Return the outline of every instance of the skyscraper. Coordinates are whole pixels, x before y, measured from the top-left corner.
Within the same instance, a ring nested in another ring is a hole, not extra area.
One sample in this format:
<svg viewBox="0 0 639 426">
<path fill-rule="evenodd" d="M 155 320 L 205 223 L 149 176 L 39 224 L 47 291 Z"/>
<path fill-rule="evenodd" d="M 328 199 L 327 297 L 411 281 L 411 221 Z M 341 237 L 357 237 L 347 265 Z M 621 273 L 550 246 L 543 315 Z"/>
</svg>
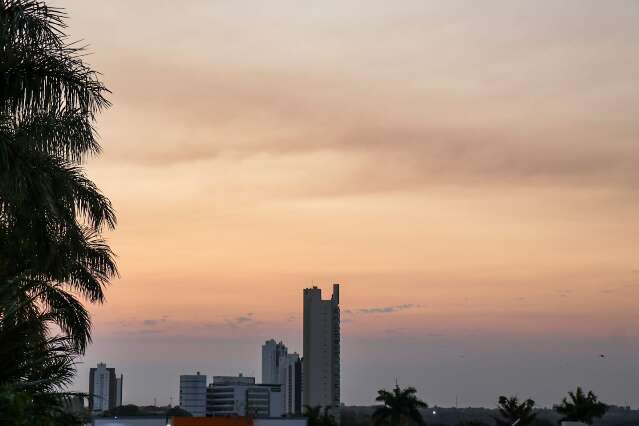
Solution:
<svg viewBox="0 0 639 426">
<path fill-rule="evenodd" d="M 320 289 L 316 287 L 304 289 L 303 298 L 303 394 L 304 405 L 314 406 L 331 407 L 336 415 L 340 404 L 340 321 L 339 298 L 339 284 L 334 284 L 332 297 L 328 300 L 322 300 Z"/>
<path fill-rule="evenodd" d="M 301 360 L 297 353 L 288 354 L 288 350 L 281 340 L 278 344 L 273 338 L 264 343 L 262 347 L 262 384 L 277 384 L 281 385 L 282 394 L 281 405 L 281 412 L 285 414 L 301 414 L 302 374 Z"/>
<path fill-rule="evenodd" d="M 180 407 L 196 417 L 202 417 L 206 415 L 206 407 L 207 387 L 206 380 L 207 376 L 198 372 L 194 375 L 180 375 L 179 403 Z"/>
<path fill-rule="evenodd" d="M 89 380 L 89 409 L 93 411 L 104 411 L 122 405 L 122 389 L 123 375 L 116 379 L 115 368 L 107 368 L 105 363 L 98 363 L 96 368 L 91 368 Z"/>
<path fill-rule="evenodd" d="M 288 349 L 281 341 L 278 343 L 273 339 L 266 341 L 262 347 L 262 384 L 282 384 L 283 372 L 280 368 L 280 363 L 286 359 Z"/>
<path fill-rule="evenodd" d="M 122 406 L 122 393 L 123 379 L 123 375 L 121 374 L 119 378 L 116 378 L 116 395 L 115 402 L 116 406 Z"/>
</svg>

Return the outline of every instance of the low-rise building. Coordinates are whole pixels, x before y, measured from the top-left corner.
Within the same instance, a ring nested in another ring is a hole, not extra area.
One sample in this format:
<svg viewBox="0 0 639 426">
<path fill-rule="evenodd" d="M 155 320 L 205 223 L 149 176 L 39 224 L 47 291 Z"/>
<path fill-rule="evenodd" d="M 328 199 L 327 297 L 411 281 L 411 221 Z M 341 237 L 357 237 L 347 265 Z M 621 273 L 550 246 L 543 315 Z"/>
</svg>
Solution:
<svg viewBox="0 0 639 426">
<path fill-rule="evenodd" d="M 240 376 L 215 376 L 212 383 L 207 387 L 206 416 L 238 416 L 261 417 L 282 417 L 282 387 L 278 384 L 256 384 L 254 377 Z"/>
<path fill-rule="evenodd" d="M 206 375 L 203 375 L 198 372 L 194 375 L 180 375 L 179 404 L 181 408 L 189 412 L 192 416 L 199 417 L 204 417 L 206 414 L 207 392 Z"/>
</svg>

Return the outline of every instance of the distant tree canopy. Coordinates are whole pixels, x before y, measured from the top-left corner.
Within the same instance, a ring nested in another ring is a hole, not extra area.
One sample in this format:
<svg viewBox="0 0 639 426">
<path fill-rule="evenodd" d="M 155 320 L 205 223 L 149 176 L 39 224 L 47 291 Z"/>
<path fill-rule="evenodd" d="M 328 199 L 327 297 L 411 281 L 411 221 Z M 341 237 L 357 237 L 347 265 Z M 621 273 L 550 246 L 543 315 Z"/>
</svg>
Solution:
<svg viewBox="0 0 639 426">
<path fill-rule="evenodd" d="M 372 416 L 372 421 L 374 425 L 379 426 L 387 425 L 394 426 L 401 426 L 412 423 L 422 426 L 426 424 L 419 410 L 429 406 L 415 395 L 418 393 L 414 387 L 409 387 L 401 389 L 397 384 L 391 393 L 383 389 L 379 390 L 376 400 L 384 404 L 376 408 Z"/>
<path fill-rule="evenodd" d="M 561 404 L 555 408 L 557 412 L 563 416 L 561 421 L 571 421 L 582 422 L 588 424 L 592 424 L 595 418 L 600 418 L 607 412 L 608 406 L 598 400 L 597 396 L 590 390 L 587 394 L 578 386 L 575 392 L 569 392 L 569 398 L 564 397 Z"/>
<path fill-rule="evenodd" d="M 500 396 L 498 400 L 498 408 L 499 416 L 495 417 L 496 426 L 511 426 L 516 423 L 517 426 L 531 426 L 535 424 L 536 418 L 536 414 L 534 411 L 535 402 L 531 399 L 521 401 L 515 396 L 508 397 L 504 396 Z"/>
<path fill-rule="evenodd" d="M 138 406 L 134 404 L 127 404 L 105 411 L 100 415 L 103 417 L 126 416 L 130 417 L 145 416 L 157 416 L 192 417 L 192 414 L 178 406 L 167 408 L 152 406 Z"/>
<path fill-rule="evenodd" d="M 177 406 L 170 408 L 167 412 L 166 416 L 181 417 L 192 417 L 192 414 L 186 410 L 185 410 L 178 406 Z"/>
<path fill-rule="evenodd" d="M 324 407 L 322 411 L 322 406 L 316 406 L 304 405 L 304 414 L 307 418 L 308 426 L 337 426 L 337 422 L 335 418 L 329 411 L 331 407 Z"/>
<path fill-rule="evenodd" d="M 109 410 L 103 411 L 102 415 L 103 417 L 124 416 L 139 416 L 144 415 L 143 411 L 141 410 L 139 406 L 132 404 L 129 404 L 116 407 Z"/>
</svg>

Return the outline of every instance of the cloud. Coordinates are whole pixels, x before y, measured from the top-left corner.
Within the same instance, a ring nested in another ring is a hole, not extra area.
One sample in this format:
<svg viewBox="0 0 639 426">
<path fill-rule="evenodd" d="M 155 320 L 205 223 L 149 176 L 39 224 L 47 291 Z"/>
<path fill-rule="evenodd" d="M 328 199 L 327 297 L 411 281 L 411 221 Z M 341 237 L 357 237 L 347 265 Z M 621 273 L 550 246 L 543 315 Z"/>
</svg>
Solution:
<svg viewBox="0 0 639 426">
<path fill-rule="evenodd" d="M 409 309 L 418 308 L 422 305 L 412 304 L 400 304 L 402 305 L 388 306 L 384 307 L 362 308 L 357 309 L 357 313 L 368 314 L 380 314 L 393 313 Z"/>
<path fill-rule="evenodd" d="M 318 156 L 309 178 L 298 186 L 321 194 L 378 192 L 446 184 L 526 184 L 603 185 L 633 189 L 639 181 L 639 147 L 636 143 L 637 126 L 633 107 L 636 103 L 635 77 L 639 62 L 634 60 L 615 74 L 614 67 L 595 68 L 607 62 L 605 50 L 586 55 L 568 41 L 559 50 L 556 42 L 564 37 L 550 37 L 545 45 L 536 38 L 550 33 L 531 34 L 530 44 L 508 54 L 500 53 L 498 62 L 468 55 L 465 43 L 451 45 L 467 54 L 449 57 L 442 52 L 443 69 L 433 69 L 429 56 L 408 54 L 405 43 L 357 53 L 395 55 L 402 51 L 406 60 L 380 61 L 377 72 L 347 60 L 338 71 L 311 55 L 306 61 L 291 63 L 275 56 L 260 67 L 259 79 L 250 63 L 169 63 L 151 57 L 142 61 L 138 55 L 123 59 L 121 51 L 113 60 L 114 68 L 109 73 L 123 97 L 115 104 L 126 110 L 115 118 L 114 126 L 121 134 L 111 135 L 108 154 L 120 162 L 131 162 L 150 167 L 209 161 L 239 165 L 243 160 L 258 159 L 274 169 L 278 160 Z M 325 182 L 319 182 L 312 172 L 325 169 L 320 154 L 333 153 L 344 166 Z M 633 57 L 625 44 L 619 44 L 616 57 Z M 121 62 L 135 64 L 138 73 L 124 72 Z M 425 26 L 418 20 L 407 31 L 420 33 Z M 413 79 L 396 78 L 404 72 L 421 77 Z M 489 42 L 476 51 L 487 52 L 495 47 Z M 563 69 L 543 73 L 560 61 Z M 428 35 L 414 37 L 408 39 L 429 40 Z M 595 69 L 581 62 L 588 57 Z M 131 139 L 153 143 L 130 144 Z M 419 42 L 413 49 L 428 48 Z M 319 37 L 318 46 L 328 38 Z M 309 170 L 302 161 L 298 167 Z M 270 62 L 281 65 L 271 69 Z M 432 44 L 433 51 L 443 48 Z M 367 43 L 360 49 L 372 49 Z"/>
<path fill-rule="evenodd" d="M 157 319 L 146 319 L 142 321 L 143 326 L 151 327 L 156 326 L 163 323 L 167 323 L 168 318 L 167 314 Z"/>
<path fill-rule="evenodd" d="M 230 319 L 225 319 L 224 323 L 228 326 L 232 328 L 236 328 L 247 325 L 256 325 L 260 323 L 255 318 L 253 313 L 249 313 Z"/>
<path fill-rule="evenodd" d="M 561 183 L 574 186 L 597 184 L 631 187 L 639 183 L 639 170 L 634 166 L 639 160 L 639 148 L 627 135 L 637 129 L 622 128 L 617 122 L 589 124 L 589 117 L 581 117 L 583 125 L 570 126 L 572 116 L 561 120 L 555 117 L 544 122 L 512 120 L 505 111 L 501 122 L 493 117 L 482 117 L 490 107 L 474 111 L 476 103 L 439 94 L 422 93 L 436 103 L 450 105 L 439 111 L 426 104 L 418 107 L 375 105 L 375 99 L 347 88 L 340 104 L 336 104 L 334 97 L 321 92 L 336 85 L 334 76 L 324 75 L 304 81 L 284 81 L 277 75 L 264 75 L 259 86 L 250 81 L 254 77 L 238 75 L 211 82 L 209 73 L 205 77 L 195 73 L 181 79 L 199 90 L 182 103 L 194 109 L 179 120 L 166 120 L 161 115 L 176 113 L 158 99 L 157 126 L 167 127 L 163 133 L 154 137 L 153 149 L 130 150 L 130 145 L 114 151 L 120 161 L 135 162 L 154 167 L 212 160 L 224 162 L 258 158 L 269 163 L 330 152 L 340 156 L 345 168 L 326 183 L 310 181 L 309 190 L 324 193 L 367 193 L 448 184 L 473 184 Z M 213 98 L 225 110 L 213 111 L 207 106 Z M 530 117 L 535 113 L 521 105 L 519 115 Z M 460 117 L 454 125 L 448 121 L 451 116 Z M 290 90 L 290 85 L 299 85 L 300 90 Z M 500 110 L 506 105 L 498 104 L 491 107 Z M 219 101 L 227 96 L 234 102 Z M 335 185 L 334 179 L 339 179 L 342 185 Z M 195 89 L 175 88 L 187 92 Z M 139 108 L 146 115 L 147 108 Z"/>
</svg>

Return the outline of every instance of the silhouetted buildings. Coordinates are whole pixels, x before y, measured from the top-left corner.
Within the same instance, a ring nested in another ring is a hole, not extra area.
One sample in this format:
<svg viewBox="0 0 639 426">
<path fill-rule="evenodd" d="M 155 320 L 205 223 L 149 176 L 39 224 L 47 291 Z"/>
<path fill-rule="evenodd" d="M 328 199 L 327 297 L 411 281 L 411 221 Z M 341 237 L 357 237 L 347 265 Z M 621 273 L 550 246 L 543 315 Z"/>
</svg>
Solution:
<svg viewBox="0 0 639 426">
<path fill-rule="evenodd" d="M 208 416 L 249 416 L 258 418 L 303 415 L 303 405 L 329 407 L 334 415 L 339 418 L 340 396 L 340 329 L 339 284 L 334 284 L 332 297 L 328 300 L 322 300 L 321 291 L 318 287 L 303 289 L 303 340 L 304 358 L 296 353 L 288 353 L 288 349 L 282 341 L 278 342 L 274 339 L 267 340 L 262 346 L 262 384 L 256 384 L 254 377 L 236 376 L 213 376 L 213 382 L 207 385 L 207 376 L 202 374 L 180 376 L 180 407 L 197 417 Z"/>
<path fill-rule="evenodd" d="M 212 383 L 207 388 L 206 416 L 238 416 L 261 417 L 282 417 L 282 399 L 281 384 L 256 384 L 254 377 L 240 376 L 215 376 Z"/>
<path fill-rule="evenodd" d="M 315 406 L 332 407 L 336 416 L 340 405 L 340 321 L 339 298 L 339 284 L 334 284 L 332 297 L 328 300 L 322 300 L 320 288 L 315 287 L 304 289 L 303 294 L 303 400 L 304 405 Z"/>
<path fill-rule="evenodd" d="M 262 347 L 262 383 L 281 383 L 283 369 L 280 368 L 280 363 L 284 361 L 286 358 L 288 350 L 281 340 L 278 344 L 274 339 L 271 339 L 266 341 Z"/>
<path fill-rule="evenodd" d="M 122 393 L 123 377 L 121 374 L 117 379 L 114 368 L 107 368 L 106 363 L 98 363 L 96 368 L 91 368 L 89 378 L 89 409 L 96 412 L 101 411 L 105 411 L 122 405 Z"/>
<path fill-rule="evenodd" d="M 207 388 L 206 375 L 203 375 L 198 372 L 194 375 L 181 375 L 180 378 L 179 404 L 181 408 L 187 411 L 192 415 L 197 417 L 206 415 L 207 393 Z"/>
<path fill-rule="evenodd" d="M 273 339 L 269 339 L 262 347 L 262 384 L 280 384 L 283 394 L 281 411 L 285 414 L 301 414 L 302 408 L 302 370 L 301 359 L 297 353 L 288 354 L 288 349 L 281 341 L 278 343 Z"/>
<path fill-rule="evenodd" d="M 303 413 L 302 406 L 302 387 L 303 383 L 302 370 L 302 360 L 297 353 L 287 355 L 286 360 L 283 365 L 284 374 L 283 391 L 284 413 L 294 415 L 300 415 Z"/>
</svg>

